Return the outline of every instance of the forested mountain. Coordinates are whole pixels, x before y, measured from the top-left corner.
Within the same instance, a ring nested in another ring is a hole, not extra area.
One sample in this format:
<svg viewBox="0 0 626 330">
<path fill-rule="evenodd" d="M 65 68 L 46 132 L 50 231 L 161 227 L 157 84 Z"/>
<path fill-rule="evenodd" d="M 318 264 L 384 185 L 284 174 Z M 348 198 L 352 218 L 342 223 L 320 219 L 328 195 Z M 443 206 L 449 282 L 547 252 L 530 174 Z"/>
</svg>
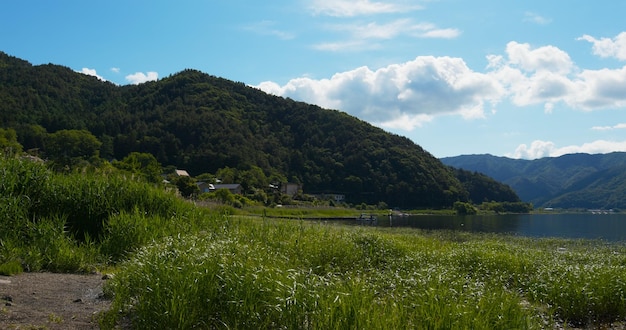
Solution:
<svg viewBox="0 0 626 330">
<path fill-rule="evenodd" d="M 530 160 L 513 159 L 488 155 L 467 155 L 445 158 L 441 159 L 443 163 L 456 168 L 480 172 L 511 186 L 523 201 L 530 202 L 538 206 L 565 208 L 588 208 L 595 209 L 626 208 L 626 152 L 615 152 L 607 154 L 574 154 Z"/>
<path fill-rule="evenodd" d="M 521 200 L 515 192 L 510 186 L 503 184 L 484 174 L 477 172 L 468 171 L 461 169 L 453 168 L 455 172 L 455 176 L 460 180 L 463 186 L 469 194 L 469 199 L 472 203 L 477 204 L 484 202 L 497 201 L 520 202 Z"/>
<path fill-rule="evenodd" d="M 160 80 L 139 85 L 119 86 L 73 71 L 66 67 L 51 64 L 34 66 L 27 62 L 0 52 L 0 127 L 15 129 L 24 150 L 37 149 L 46 157 L 46 135 L 62 130 L 87 130 L 101 142 L 99 156 L 106 159 L 121 159 L 132 152 L 152 153 L 163 166 L 170 165 L 185 169 L 193 175 L 213 173 L 222 168 L 260 169 L 268 179 L 301 183 L 306 193 L 342 193 L 352 203 L 376 203 L 382 200 L 391 206 L 408 207 L 449 207 L 456 201 L 469 199 L 469 193 L 455 176 L 455 172 L 407 138 L 388 133 L 348 114 L 270 95 L 248 86 L 193 70 L 186 70 Z"/>
</svg>

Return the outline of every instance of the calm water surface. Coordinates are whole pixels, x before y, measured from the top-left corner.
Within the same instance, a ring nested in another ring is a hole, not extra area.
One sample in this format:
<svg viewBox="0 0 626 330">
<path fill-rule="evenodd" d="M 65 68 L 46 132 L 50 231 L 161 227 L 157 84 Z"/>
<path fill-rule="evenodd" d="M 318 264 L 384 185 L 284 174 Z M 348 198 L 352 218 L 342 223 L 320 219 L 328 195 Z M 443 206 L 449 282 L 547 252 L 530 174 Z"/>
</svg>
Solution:
<svg viewBox="0 0 626 330">
<path fill-rule="evenodd" d="M 386 227 L 411 227 L 423 229 L 441 229 L 477 232 L 503 233 L 531 237 L 549 237 L 572 238 L 599 239 L 614 242 L 626 242 L 626 214 L 590 214 L 541 214 L 470 216 L 457 216 L 425 215 L 387 218 L 383 217 L 378 217 L 376 225 Z"/>
</svg>

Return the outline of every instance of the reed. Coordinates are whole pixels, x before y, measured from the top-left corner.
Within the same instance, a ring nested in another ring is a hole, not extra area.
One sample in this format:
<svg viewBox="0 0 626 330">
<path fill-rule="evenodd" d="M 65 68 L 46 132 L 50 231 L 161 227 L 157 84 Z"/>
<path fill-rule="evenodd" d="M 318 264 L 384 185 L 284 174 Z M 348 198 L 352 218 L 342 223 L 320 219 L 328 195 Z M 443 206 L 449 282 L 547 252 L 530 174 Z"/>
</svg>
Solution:
<svg viewBox="0 0 626 330">
<path fill-rule="evenodd" d="M 95 171 L 60 174 L 49 170 L 44 164 L 13 158 L 0 158 L 0 268 L 17 262 L 27 271 L 49 270 L 66 272 L 87 271 L 107 262 L 117 262 L 129 252 L 154 238 L 175 233 L 195 231 L 204 224 L 212 221 L 209 211 L 197 208 L 160 188 L 114 172 L 102 173 Z"/>
<path fill-rule="evenodd" d="M 219 233 L 195 234 L 155 241 L 140 250 L 121 266 L 119 274 L 107 288 L 115 298 L 115 311 L 121 310 L 132 315 L 136 328 L 154 328 L 164 325 L 175 328 L 343 328 L 467 328 L 480 329 L 543 328 L 553 326 L 555 322 L 581 322 L 561 311 L 573 304 L 572 300 L 557 301 L 531 290 L 536 287 L 554 288 L 564 284 L 559 278 L 542 276 L 542 270 L 563 271 L 560 267 L 580 260 L 554 259 L 556 249 L 551 246 L 539 247 L 531 240 L 480 235 L 450 233 L 446 234 L 404 230 L 340 227 L 300 221 L 257 220 L 249 218 L 236 218 L 229 221 L 228 229 Z M 582 310 L 574 310 L 572 315 L 585 315 L 584 324 L 593 324 L 623 319 L 623 307 L 593 310 L 584 304 Z M 608 283 L 612 292 L 594 291 L 594 300 L 607 302 L 625 298 L 616 292 L 624 289 L 617 280 Z M 601 279 L 621 275 L 603 268 L 600 256 L 608 252 L 600 250 L 599 255 L 590 257 L 596 264 L 598 286 L 603 286 Z M 624 257 L 616 256 L 612 263 L 624 266 Z M 589 277 L 579 282 L 589 284 Z M 560 241 L 567 247 L 568 241 Z"/>
</svg>

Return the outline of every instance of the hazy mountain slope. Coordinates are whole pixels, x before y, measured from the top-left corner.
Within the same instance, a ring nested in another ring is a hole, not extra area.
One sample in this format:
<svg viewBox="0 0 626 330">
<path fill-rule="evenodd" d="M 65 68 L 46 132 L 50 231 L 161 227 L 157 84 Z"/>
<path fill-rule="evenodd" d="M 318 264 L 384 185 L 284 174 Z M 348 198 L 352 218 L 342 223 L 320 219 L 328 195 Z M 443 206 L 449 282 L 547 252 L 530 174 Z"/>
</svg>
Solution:
<svg viewBox="0 0 626 330">
<path fill-rule="evenodd" d="M 545 204 L 547 207 L 570 208 L 605 209 L 626 209 L 626 166 L 620 165 L 596 172 L 578 181 L 560 194 L 559 196 L 550 200 Z"/>
<path fill-rule="evenodd" d="M 522 200 L 532 202 L 537 206 L 544 205 L 553 207 L 616 208 L 626 208 L 626 199 L 621 198 L 626 187 L 626 178 L 624 171 L 626 164 L 626 153 L 620 152 L 606 154 L 570 154 L 557 157 L 544 158 L 535 160 L 520 160 L 488 155 L 472 155 L 451 157 L 441 159 L 443 163 L 458 168 L 480 172 L 495 178 L 511 186 Z"/>
</svg>

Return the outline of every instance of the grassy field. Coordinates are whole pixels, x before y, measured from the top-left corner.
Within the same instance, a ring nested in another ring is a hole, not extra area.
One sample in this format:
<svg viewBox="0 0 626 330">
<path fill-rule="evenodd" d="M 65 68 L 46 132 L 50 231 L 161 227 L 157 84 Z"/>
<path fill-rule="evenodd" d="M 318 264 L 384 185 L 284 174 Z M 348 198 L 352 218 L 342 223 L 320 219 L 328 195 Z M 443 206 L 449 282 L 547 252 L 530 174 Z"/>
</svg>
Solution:
<svg viewBox="0 0 626 330">
<path fill-rule="evenodd" d="M 259 328 L 286 329 L 457 329 L 519 329 L 604 326 L 626 321 L 626 246 L 595 241 L 536 239 L 458 232 L 334 225 L 330 222 L 269 218 L 274 209 L 256 217 L 234 215 L 231 208 L 199 208 L 163 190 L 114 173 L 99 170 L 61 175 L 48 171 L 43 165 L 14 159 L 2 159 L 0 165 L 0 273 L 10 274 L 25 271 L 81 272 L 105 269 L 115 274 L 104 290 L 114 300 L 111 311 L 101 316 L 101 327 L 112 328 L 125 316 L 135 329 L 192 328 L 242 329 Z"/>
</svg>

